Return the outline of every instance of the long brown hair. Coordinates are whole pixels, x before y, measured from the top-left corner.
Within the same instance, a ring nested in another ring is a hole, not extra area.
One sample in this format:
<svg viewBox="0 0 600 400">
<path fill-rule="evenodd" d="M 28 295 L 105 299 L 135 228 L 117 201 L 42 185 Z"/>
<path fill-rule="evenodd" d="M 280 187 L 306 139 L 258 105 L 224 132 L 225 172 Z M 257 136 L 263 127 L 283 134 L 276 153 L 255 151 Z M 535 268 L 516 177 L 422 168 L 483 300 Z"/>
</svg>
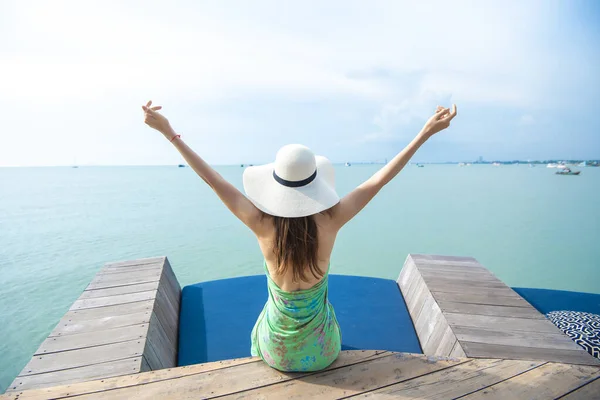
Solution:
<svg viewBox="0 0 600 400">
<path fill-rule="evenodd" d="M 310 272 L 314 278 L 319 279 L 323 277 L 324 273 L 318 266 L 318 228 L 313 215 L 304 217 L 294 218 L 278 217 L 274 215 L 275 239 L 273 248 L 276 258 L 276 274 L 283 275 L 287 272 L 288 268 L 292 268 L 294 282 L 303 281 L 308 283 L 307 272 Z M 324 211 L 330 216 L 330 210 Z"/>
</svg>

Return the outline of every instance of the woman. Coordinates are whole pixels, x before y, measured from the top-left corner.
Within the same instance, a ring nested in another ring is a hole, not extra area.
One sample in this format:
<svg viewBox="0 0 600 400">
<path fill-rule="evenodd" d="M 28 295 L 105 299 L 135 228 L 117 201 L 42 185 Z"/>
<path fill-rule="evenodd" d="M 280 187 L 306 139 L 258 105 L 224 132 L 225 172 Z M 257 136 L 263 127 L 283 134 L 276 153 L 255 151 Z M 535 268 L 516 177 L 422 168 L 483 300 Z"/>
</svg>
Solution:
<svg viewBox="0 0 600 400">
<path fill-rule="evenodd" d="M 370 178 L 340 200 L 334 189 L 334 173 L 332 165 L 326 158 L 314 155 L 306 146 L 288 145 L 279 150 L 273 163 L 244 170 L 243 183 L 247 198 L 187 146 L 165 118 L 159 112 L 160 106 L 152 107 L 151 101 L 144 105 L 145 123 L 162 133 L 176 148 L 199 176 L 213 189 L 230 211 L 254 232 L 265 260 L 264 266 L 268 281 L 268 300 L 252 331 L 252 355 L 259 356 L 271 367 L 284 371 L 314 371 L 324 369 L 336 359 L 341 348 L 341 335 L 334 311 L 327 298 L 328 277 L 330 258 L 337 233 L 349 221 L 393 178 L 397 175 L 421 145 L 436 133 L 448 127 L 457 112 L 455 104 L 451 110 L 438 106 L 435 113 L 408 146 Z"/>
</svg>

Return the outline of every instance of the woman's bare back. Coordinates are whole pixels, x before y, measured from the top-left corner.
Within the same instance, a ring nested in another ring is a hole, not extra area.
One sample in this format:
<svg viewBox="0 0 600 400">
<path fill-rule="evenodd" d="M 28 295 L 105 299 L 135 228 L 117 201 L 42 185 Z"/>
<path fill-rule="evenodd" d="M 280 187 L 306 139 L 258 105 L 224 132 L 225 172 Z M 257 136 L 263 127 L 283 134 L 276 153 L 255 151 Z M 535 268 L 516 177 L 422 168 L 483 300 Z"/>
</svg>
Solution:
<svg viewBox="0 0 600 400">
<path fill-rule="evenodd" d="M 272 280 L 277 284 L 279 288 L 285 291 L 290 292 L 309 289 L 318 283 L 322 278 L 317 279 L 311 273 L 307 274 L 308 282 L 304 281 L 293 282 L 293 269 L 289 267 L 284 275 L 276 275 L 276 258 L 273 249 L 273 245 L 275 237 L 275 229 L 272 216 L 266 215 L 264 219 L 264 234 L 257 235 L 258 242 L 265 260 Z M 319 269 L 326 274 L 329 264 L 331 255 L 338 230 L 331 216 L 325 213 L 314 214 L 313 217 L 317 225 L 318 249 L 318 253 L 317 257 Z"/>
</svg>

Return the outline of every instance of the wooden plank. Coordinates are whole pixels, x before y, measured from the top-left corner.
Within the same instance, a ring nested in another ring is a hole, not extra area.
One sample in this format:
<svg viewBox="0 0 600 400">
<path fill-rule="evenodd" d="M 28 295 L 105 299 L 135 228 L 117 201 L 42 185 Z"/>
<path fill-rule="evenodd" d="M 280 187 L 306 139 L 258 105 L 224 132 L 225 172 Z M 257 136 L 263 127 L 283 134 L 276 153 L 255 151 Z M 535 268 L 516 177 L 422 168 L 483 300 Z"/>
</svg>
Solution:
<svg viewBox="0 0 600 400">
<path fill-rule="evenodd" d="M 408 257 L 405 261 L 404 265 L 400 272 L 398 279 L 396 281 L 398 285 L 402 288 L 407 288 L 414 275 L 415 269 L 414 262 Z"/>
<path fill-rule="evenodd" d="M 169 281 L 171 285 L 174 292 L 179 293 L 181 292 L 181 287 L 172 268 L 168 260 L 169 259 L 165 260 L 165 266 L 164 268 L 165 274 Z"/>
<path fill-rule="evenodd" d="M 110 306 L 88 309 L 76 310 L 67 312 L 62 320 L 77 318 L 79 321 L 96 319 L 108 317 L 123 316 L 148 311 L 152 311 L 154 301 L 149 300 L 132 303 L 128 303 Z"/>
<path fill-rule="evenodd" d="M 483 294 L 475 294 L 470 292 L 470 291 L 459 293 L 438 292 L 433 293 L 434 298 L 438 301 L 445 301 L 469 303 L 474 304 L 503 306 L 526 307 L 531 307 L 530 303 L 526 302 L 523 298 L 511 296 L 508 297 L 504 296 L 498 296 L 494 294 L 487 293 Z"/>
<path fill-rule="evenodd" d="M 27 364 L 19 376 L 43 373 L 96 364 L 128 358 L 140 357 L 144 349 L 144 340 L 133 340 L 131 341 L 117 343 L 62 352 L 36 356 Z"/>
<path fill-rule="evenodd" d="M 148 330 L 148 323 L 143 324 L 134 325 L 110 329 L 98 330 L 83 333 L 68 335 L 49 337 L 42 343 L 34 355 L 38 355 L 77 349 L 126 341 L 144 339 Z"/>
<path fill-rule="evenodd" d="M 141 357 L 135 357 L 126 359 L 97 364 L 76 368 L 72 368 L 60 371 L 60 373 L 53 372 L 17 377 L 9 389 L 11 391 L 18 391 L 22 388 L 35 389 L 48 386 L 65 385 L 74 382 L 80 382 L 83 380 L 90 380 L 120 376 L 132 374 L 139 370 L 142 359 Z"/>
<path fill-rule="evenodd" d="M 155 314 L 153 314 L 148 331 L 146 343 L 146 350 L 151 350 L 151 354 L 155 355 L 159 360 L 154 360 L 149 357 L 145 357 L 151 369 L 166 368 L 178 366 L 176 357 L 177 353 L 176 343 L 171 341 Z M 158 365 L 162 365 L 159 368 Z"/>
<path fill-rule="evenodd" d="M 161 272 L 162 271 L 158 270 L 156 271 L 151 271 L 142 273 L 132 272 L 117 274 L 101 275 L 97 275 L 88 286 L 85 290 L 99 289 L 120 286 L 129 285 L 159 281 Z"/>
<path fill-rule="evenodd" d="M 586 383 L 591 381 L 600 374 L 600 369 L 592 367 L 551 363 L 547 363 L 524 373 L 471 394 L 463 398 L 471 400 L 480 399 L 540 399 L 555 399 Z"/>
<path fill-rule="evenodd" d="M 422 344 L 426 344 L 432 334 L 438 319 L 443 318 L 441 311 L 432 296 L 430 295 L 424 304 L 419 315 L 414 324 L 418 337 Z"/>
<path fill-rule="evenodd" d="M 79 300 L 117 295 L 150 291 L 154 291 L 158 289 L 159 281 L 155 281 L 157 282 L 152 282 L 134 285 L 119 286 L 115 287 L 102 289 L 92 290 L 85 290 L 79 298 Z"/>
<path fill-rule="evenodd" d="M 569 338 L 559 331 L 555 333 L 518 331 L 511 331 L 509 326 L 502 330 L 474 327 L 453 326 L 453 331 L 459 341 L 463 341 L 502 345 L 511 346 L 523 346 L 535 348 L 581 350 L 581 347 Z M 472 353 L 468 356 L 474 356 Z"/>
<path fill-rule="evenodd" d="M 302 378 L 248 390 L 223 397 L 226 398 L 246 399 L 267 398 L 278 398 L 285 399 L 300 398 L 331 399 L 361 394 L 396 382 L 410 379 L 441 370 L 466 361 L 450 360 L 429 361 L 425 358 L 409 355 L 395 354 L 390 356 L 364 362 L 350 366 L 320 373 L 313 374 Z"/>
<path fill-rule="evenodd" d="M 420 254 L 412 253 L 408 256 L 410 257 L 417 262 L 417 261 L 426 260 L 437 262 L 453 262 L 461 264 L 466 263 L 474 263 L 479 264 L 475 258 L 468 256 L 458 256 L 438 255 Z"/>
<path fill-rule="evenodd" d="M 269 385 L 309 375 L 311 373 L 283 373 L 272 368 L 257 358 L 248 358 L 239 363 L 220 365 L 216 363 L 203 364 L 142 373 L 131 376 L 90 382 L 84 382 L 61 388 L 49 388 L 43 392 L 37 391 L 33 396 L 27 391 L 22 393 L 20 400 L 31 400 L 50 397 L 58 399 L 68 396 L 82 396 L 77 399 L 122 399 L 189 398 L 210 397 L 234 393 L 248 388 L 265 385 Z M 338 358 L 326 371 L 361 363 L 368 360 L 389 356 L 389 352 L 373 351 L 350 351 L 341 353 Z"/>
<path fill-rule="evenodd" d="M 406 285 L 401 286 L 401 291 L 405 300 L 407 307 L 409 310 L 414 306 L 414 302 L 416 299 L 416 294 L 420 290 L 422 285 L 424 285 L 424 282 L 422 278 L 418 273 L 412 262 L 408 263 L 404 267 L 409 269 Z"/>
<path fill-rule="evenodd" d="M 456 398 L 484 388 L 532 369 L 543 363 L 539 362 L 521 361 L 511 360 L 474 360 L 399 383 L 367 393 L 364 397 L 383 398 L 391 397 L 401 399 L 436 399 L 443 400 Z"/>
<path fill-rule="evenodd" d="M 583 350 L 575 350 L 553 349 L 551 352 L 546 349 L 521 346 L 515 346 L 495 345 L 464 341 L 461 341 L 461 345 L 468 357 L 489 358 L 500 358 L 530 360 L 541 360 L 573 364 L 589 365 L 596 366 L 600 365 L 600 361 L 593 357 Z"/>
<path fill-rule="evenodd" d="M 439 281 L 433 282 L 426 281 L 430 291 L 433 292 L 466 293 L 481 295 L 487 295 L 518 298 L 521 297 L 509 287 L 498 287 L 494 288 L 463 285 L 459 284 L 441 283 Z"/>
<path fill-rule="evenodd" d="M 150 268 L 152 269 L 132 270 L 128 270 L 120 271 L 116 270 L 111 273 L 98 273 L 90 283 L 105 282 L 113 282 L 124 285 L 129 284 L 131 280 L 141 277 L 152 279 L 159 280 L 161 275 L 163 271 L 163 268 Z"/>
<path fill-rule="evenodd" d="M 168 382 L 170 380 L 181 377 L 195 375 L 216 370 L 222 368 L 226 368 L 249 363 L 262 363 L 263 361 L 256 357 L 242 358 L 187 366 L 170 369 L 164 369 L 112 378 L 83 382 L 79 382 L 68 385 L 48 387 L 43 389 L 31 390 L 16 392 L 22 400 L 39 400 L 51 398 L 55 399 L 88 394 L 129 387 L 137 385 L 141 385 L 152 382 Z"/>
<path fill-rule="evenodd" d="M 161 284 L 160 288 L 165 291 L 165 293 L 170 299 L 172 304 L 177 308 L 179 307 L 181 295 L 181 289 L 176 279 L 170 270 L 164 270 L 160 280 Z"/>
<path fill-rule="evenodd" d="M 99 317 L 91 320 L 88 316 L 80 314 L 71 314 L 64 318 L 51 333 L 49 337 L 53 337 L 77 334 L 88 332 L 93 332 L 128 326 L 135 326 L 150 322 L 151 310 L 130 314 Z M 141 310 L 148 309 L 145 305 Z M 83 316 L 83 319 L 78 318 Z"/>
<path fill-rule="evenodd" d="M 593 381 L 589 382 L 569 393 L 565 396 L 560 398 L 562 400 L 585 400 L 600 399 L 600 377 L 596 377 Z"/>
<path fill-rule="evenodd" d="M 138 272 L 144 272 L 153 271 L 157 272 L 162 270 L 164 264 L 160 263 L 161 264 L 151 264 L 137 265 L 128 267 L 106 268 L 101 269 L 96 275 L 103 275 L 118 276 L 117 274 L 125 273 Z"/>
<path fill-rule="evenodd" d="M 434 354 L 441 356 L 449 356 L 456 343 L 457 340 L 451 328 L 449 326 L 445 331 L 436 350 Z"/>
<path fill-rule="evenodd" d="M 163 290 L 158 290 L 157 296 L 153 310 L 165 331 L 172 342 L 177 343 L 179 308 L 177 305 L 173 305 L 168 298 Z"/>
<path fill-rule="evenodd" d="M 452 349 L 449 355 L 449 357 L 466 357 L 466 354 L 463 349 L 459 341 L 457 340 Z"/>
<path fill-rule="evenodd" d="M 490 276 L 494 276 L 492 273 L 479 264 L 475 265 L 459 265 L 427 264 L 419 263 L 418 267 L 419 271 L 432 272 L 442 273 L 459 274 L 465 274 L 469 276 L 480 276 L 486 278 Z"/>
<path fill-rule="evenodd" d="M 164 255 L 159 257 L 155 257 L 145 258 L 133 260 L 127 260 L 123 261 L 106 263 L 103 269 L 118 268 L 118 269 L 125 268 L 133 266 L 145 265 L 150 264 L 156 264 L 163 265 L 167 258 Z"/>
<path fill-rule="evenodd" d="M 130 293 L 110 296 L 76 300 L 71 307 L 70 310 L 77 310 L 110 306 L 119 304 L 132 303 L 142 301 L 155 299 L 156 295 L 156 290 L 142 292 Z"/>
<path fill-rule="evenodd" d="M 526 318 L 501 317 L 495 316 L 479 315 L 455 313 L 447 313 L 444 314 L 450 326 L 476 327 L 488 327 L 486 328 L 502 331 L 517 331 L 536 332 L 557 333 L 561 331 L 548 320 L 542 320 Z"/>
<path fill-rule="evenodd" d="M 421 343 L 421 347 L 424 354 L 429 355 L 435 355 L 437 350 L 441 343 L 443 337 L 449 327 L 445 318 L 442 314 L 436 321 L 431 334 L 425 343 Z M 421 341 L 421 338 L 418 339 Z"/>
<path fill-rule="evenodd" d="M 455 267 L 425 266 L 421 265 L 419 268 L 419 272 L 425 279 L 438 277 L 441 275 L 446 278 L 463 282 L 477 279 L 483 281 L 499 281 L 497 277 L 484 268 L 476 271 L 470 271 L 465 272 Z"/>
<path fill-rule="evenodd" d="M 209 373 L 183 377 L 172 380 L 167 384 L 163 382 L 151 383 L 99 394 L 92 398 L 97 399 L 112 399 L 116 400 L 138 398 L 154 398 L 169 399 L 213 397 L 222 396 L 235 393 L 240 396 L 240 392 L 260 386 L 265 386 L 288 381 L 298 378 L 310 376 L 315 373 L 284 373 L 274 369 L 263 363 L 250 363 L 240 366 L 220 369 Z M 346 366 L 337 364 L 336 369 Z M 172 391 L 171 387 L 176 387 L 176 391 Z M 359 364 L 367 360 L 352 364 Z M 387 357 L 386 354 L 379 357 Z M 87 395 L 81 398 L 86 399 Z"/>
<path fill-rule="evenodd" d="M 445 288 L 449 286 L 453 288 L 457 286 L 464 288 L 468 287 L 469 289 L 474 288 L 482 288 L 489 289 L 492 293 L 506 295 L 503 293 L 509 293 L 510 291 L 509 297 L 519 295 L 499 280 L 485 279 L 480 280 L 475 278 L 466 280 L 464 279 L 448 279 L 448 277 L 439 273 L 437 277 L 428 277 L 424 276 L 425 281 L 432 291 L 436 291 L 435 288 L 440 287 Z"/>
<path fill-rule="evenodd" d="M 410 307 L 407 303 L 408 310 L 412 318 L 414 323 L 420 314 L 424 304 L 431 296 L 431 295 L 425 283 L 421 280 L 416 282 L 414 295 L 412 297 L 410 303 Z"/>
<path fill-rule="evenodd" d="M 437 303 L 440 308 L 445 312 L 466 314 L 483 315 L 493 316 L 514 317 L 546 320 L 545 316 L 532 307 L 517 307 L 493 305 L 470 304 L 470 303 L 453 302 L 442 300 L 438 300 Z"/>
</svg>

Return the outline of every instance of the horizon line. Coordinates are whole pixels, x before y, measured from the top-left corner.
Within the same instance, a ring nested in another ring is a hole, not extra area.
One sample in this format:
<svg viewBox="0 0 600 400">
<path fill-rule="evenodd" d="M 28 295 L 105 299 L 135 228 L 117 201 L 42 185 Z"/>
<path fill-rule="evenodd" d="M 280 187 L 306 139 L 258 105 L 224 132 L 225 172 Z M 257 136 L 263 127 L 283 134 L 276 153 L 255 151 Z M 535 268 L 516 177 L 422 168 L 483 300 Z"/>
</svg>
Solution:
<svg viewBox="0 0 600 400">
<path fill-rule="evenodd" d="M 537 163 L 541 164 L 563 162 L 575 163 L 588 162 L 600 162 L 600 159 L 550 159 L 528 160 L 515 159 L 509 160 L 493 160 L 457 161 L 453 160 L 449 161 L 411 161 L 408 163 L 417 164 L 443 164 L 466 163 L 476 164 L 507 163 Z M 189 168 L 189 164 L 69 164 L 71 165 L 62 164 L 60 165 L 0 165 L 0 168 L 68 168 L 91 167 L 176 167 L 182 165 Z M 332 162 L 333 165 L 343 165 L 346 163 L 352 164 L 379 165 L 384 165 L 386 162 L 378 161 L 348 161 L 344 162 Z M 225 164 L 208 164 L 212 166 L 236 166 L 245 167 L 269 164 L 270 163 L 227 163 Z"/>
</svg>

